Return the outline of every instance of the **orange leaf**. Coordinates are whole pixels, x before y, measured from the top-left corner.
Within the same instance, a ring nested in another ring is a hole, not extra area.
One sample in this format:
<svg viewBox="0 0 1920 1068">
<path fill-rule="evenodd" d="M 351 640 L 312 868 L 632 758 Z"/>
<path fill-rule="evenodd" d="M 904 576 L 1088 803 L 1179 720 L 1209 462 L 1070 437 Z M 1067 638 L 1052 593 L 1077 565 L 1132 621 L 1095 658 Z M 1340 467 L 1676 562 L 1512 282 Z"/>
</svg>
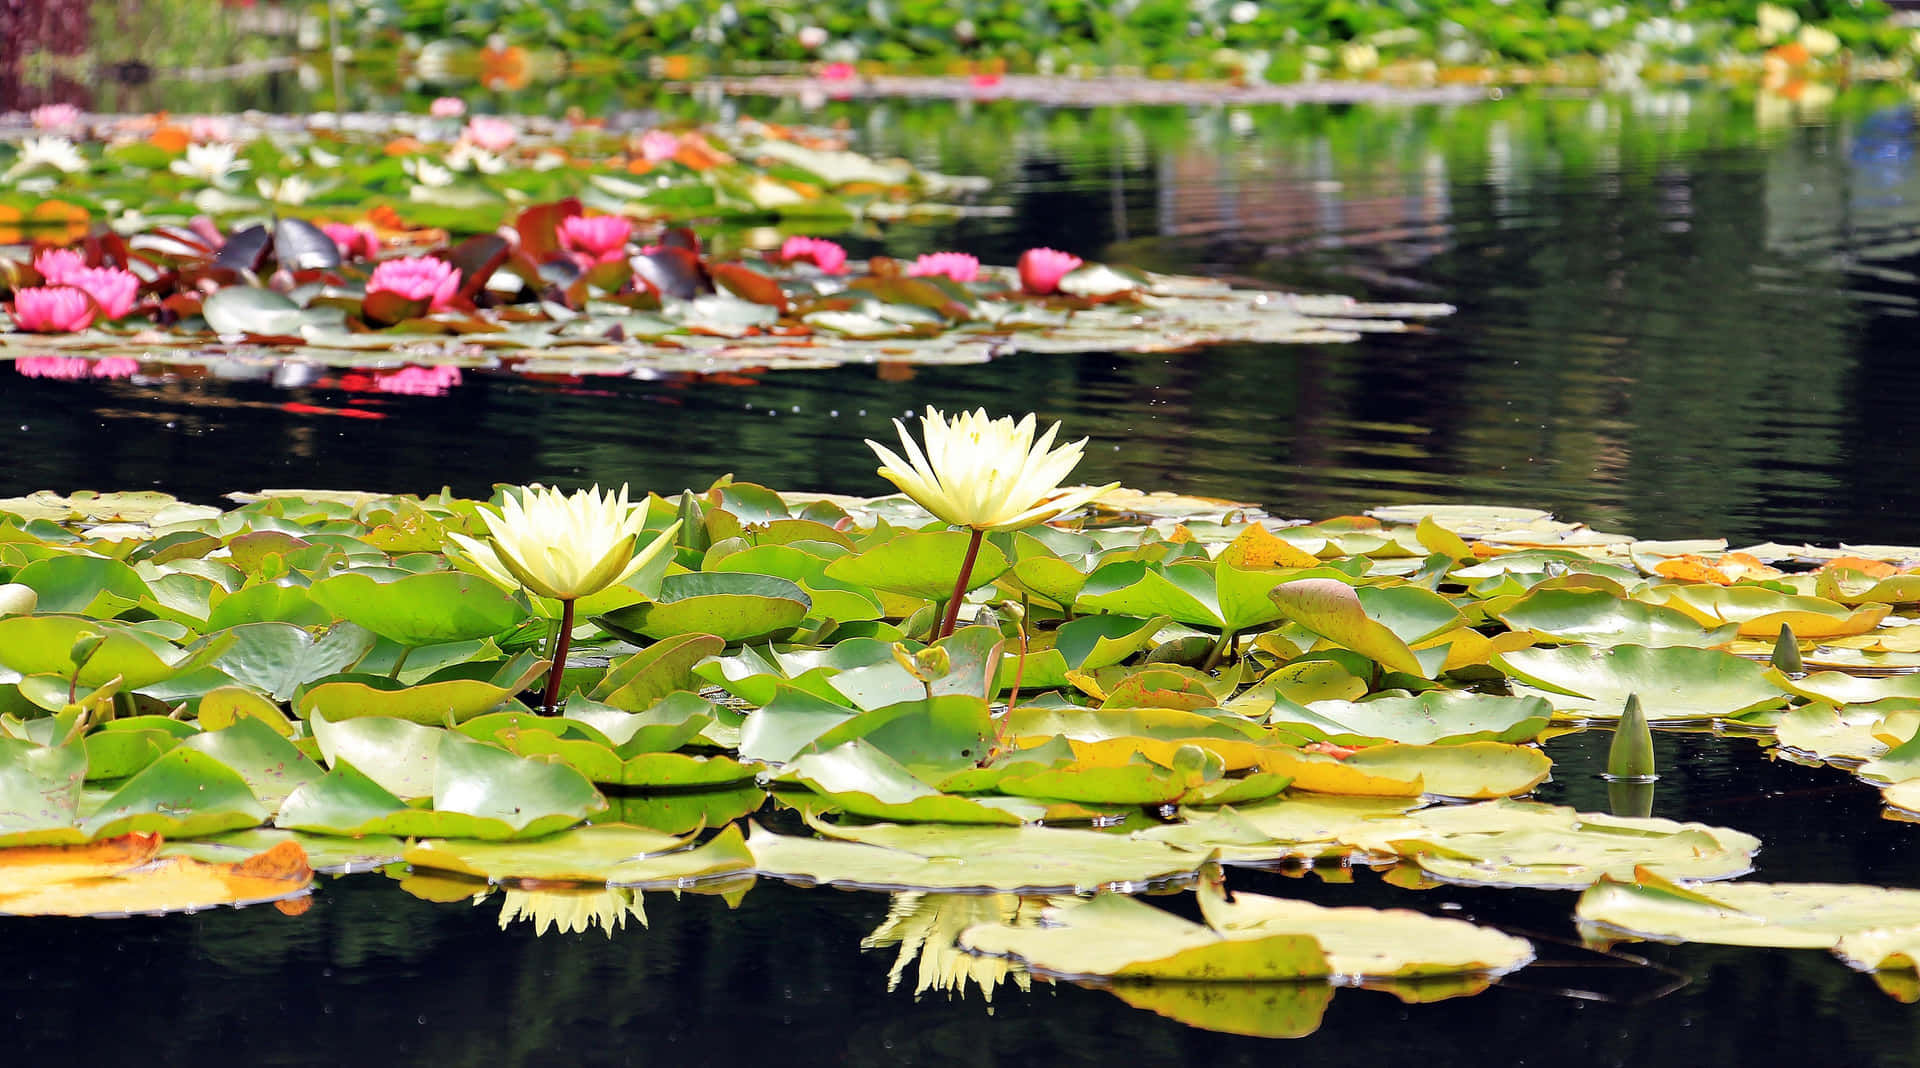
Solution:
<svg viewBox="0 0 1920 1068">
<path fill-rule="evenodd" d="M 149 143 L 169 153 L 182 153 L 191 142 L 190 133 L 184 128 L 172 125 L 163 125 L 156 128 L 148 139 Z"/>
<path fill-rule="evenodd" d="M 1886 578 L 1898 573 L 1898 568 L 1886 562 L 1854 556 L 1846 556 L 1829 560 L 1819 568 L 1820 572 L 1832 569 L 1845 569 L 1863 573 L 1872 578 Z"/>
<path fill-rule="evenodd" d="M 1303 568 L 1316 566 L 1319 562 L 1316 557 L 1280 539 L 1260 524 L 1256 523 L 1249 526 L 1219 553 L 1218 562 L 1243 569 L 1288 568 Z"/>
</svg>

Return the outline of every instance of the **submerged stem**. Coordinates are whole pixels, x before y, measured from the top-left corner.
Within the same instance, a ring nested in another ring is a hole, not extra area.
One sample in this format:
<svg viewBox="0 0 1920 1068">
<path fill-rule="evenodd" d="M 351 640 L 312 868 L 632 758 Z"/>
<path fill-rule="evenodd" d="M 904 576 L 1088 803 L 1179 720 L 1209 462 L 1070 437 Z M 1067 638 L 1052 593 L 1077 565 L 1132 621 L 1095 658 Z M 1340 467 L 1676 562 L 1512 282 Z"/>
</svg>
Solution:
<svg viewBox="0 0 1920 1068">
<path fill-rule="evenodd" d="M 575 603 L 573 599 L 562 599 L 562 617 L 557 635 L 547 684 L 540 711 L 548 715 L 556 714 L 562 677 L 564 673 L 573 622 Z"/>
<path fill-rule="evenodd" d="M 955 628 L 960 606 L 966 592 L 968 579 L 975 563 L 985 532 L 977 528 L 971 530 L 971 538 L 960 568 L 952 596 L 949 600 L 944 618 L 933 636 L 935 641 L 950 636 Z"/>
</svg>

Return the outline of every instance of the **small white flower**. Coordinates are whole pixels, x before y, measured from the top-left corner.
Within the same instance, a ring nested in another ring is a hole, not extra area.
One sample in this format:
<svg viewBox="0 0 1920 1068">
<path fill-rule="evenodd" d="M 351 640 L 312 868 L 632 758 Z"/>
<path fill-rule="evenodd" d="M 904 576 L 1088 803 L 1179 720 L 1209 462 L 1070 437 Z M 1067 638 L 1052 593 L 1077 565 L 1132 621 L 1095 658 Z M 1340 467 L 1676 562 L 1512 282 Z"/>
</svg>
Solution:
<svg viewBox="0 0 1920 1068">
<path fill-rule="evenodd" d="M 51 169 L 66 173 L 77 173 L 87 169 L 87 161 L 72 141 L 63 136 L 27 137 L 21 142 L 19 157 L 0 179 L 10 182 L 37 169 Z"/>
<path fill-rule="evenodd" d="M 404 160 L 402 165 L 405 172 L 415 179 L 417 184 L 424 187 L 439 187 L 451 184 L 455 178 L 452 171 L 423 158 L 416 157 Z"/>
<path fill-rule="evenodd" d="M 799 44 L 804 48 L 811 50 L 817 49 L 824 45 L 829 39 L 828 31 L 816 25 L 809 25 L 800 29 L 796 35 Z"/>
<path fill-rule="evenodd" d="M 1810 25 L 1802 25 L 1798 35 L 1798 42 L 1814 57 L 1824 57 L 1832 55 L 1840 49 L 1840 41 L 1834 33 L 1821 27 Z"/>
<path fill-rule="evenodd" d="M 305 179 L 297 175 L 291 175 L 278 180 L 262 178 L 256 180 L 256 186 L 262 197 L 280 204 L 291 205 L 304 204 L 316 191 L 315 187 Z"/>
<path fill-rule="evenodd" d="M 1259 5 L 1251 0 L 1239 0 L 1230 7 L 1228 14 L 1230 21 L 1237 24 L 1246 24 L 1252 22 L 1260 13 Z"/>
<path fill-rule="evenodd" d="M 168 168 L 171 172 L 185 177 L 199 179 L 218 186 L 227 186 L 232 176 L 248 169 L 250 165 L 247 161 L 237 159 L 237 148 L 230 142 L 187 146 L 185 159 L 173 161 Z"/>
<path fill-rule="evenodd" d="M 444 158 L 446 166 L 454 171 L 463 172 L 471 171 L 489 174 L 500 173 L 506 166 L 505 160 L 493 153 L 465 141 L 457 142 Z"/>
<path fill-rule="evenodd" d="M 1759 37 L 1762 43 L 1772 44 L 1791 36 L 1799 26 L 1799 17 L 1794 11 L 1776 4 L 1763 2 L 1757 7 L 1756 16 Z"/>
</svg>

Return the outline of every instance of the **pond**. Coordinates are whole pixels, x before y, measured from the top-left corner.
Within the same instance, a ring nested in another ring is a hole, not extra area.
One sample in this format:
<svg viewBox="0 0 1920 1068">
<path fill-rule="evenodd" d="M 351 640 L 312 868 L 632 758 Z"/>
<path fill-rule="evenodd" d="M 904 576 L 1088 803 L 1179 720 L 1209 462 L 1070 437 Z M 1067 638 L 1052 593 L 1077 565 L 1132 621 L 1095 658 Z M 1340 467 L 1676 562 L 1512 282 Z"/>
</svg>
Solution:
<svg viewBox="0 0 1920 1068">
<path fill-rule="evenodd" d="M 1343 345 L 1224 345 L 1178 354 L 1022 355 L 966 366 L 853 365 L 823 370 L 640 379 L 466 373 L 440 396 L 370 395 L 339 373 L 247 380 L 192 373 L 77 382 L 11 374 L 0 397 L 8 463 L 0 491 L 155 488 L 209 504 L 228 491 L 290 486 L 483 496 L 495 482 L 621 483 L 668 493 L 733 475 L 770 486 L 884 492 L 862 438 L 891 438 L 889 420 L 928 405 L 1038 412 L 1091 439 L 1079 478 L 1259 503 L 1276 515 L 1315 518 L 1425 501 L 1526 506 L 1636 537 L 1903 544 L 1920 543 L 1920 447 L 1905 433 L 1907 399 L 1920 393 L 1910 340 L 1920 296 L 1920 186 L 1906 97 L 1867 89 L 1822 106 L 1718 92 L 1515 96 L 1465 105 L 1049 110 L 1007 103 L 722 101 L 720 109 L 782 121 L 845 122 L 863 149 L 994 180 L 986 213 L 852 234 L 855 255 L 965 248 L 1004 264 L 1032 245 L 1251 285 L 1456 305 L 1455 315 Z M 643 927 L 538 936 L 527 921 L 502 925 L 500 901 L 433 903 L 369 874 L 322 882 L 304 916 L 257 908 L 119 921 L 8 920 L 5 992 L 23 1054 L 187 1061 L 219 1042 L 265 1062 L 310 1063 L 358 1052 L 453 1063 L 570 1059 L 597 1065 L 684 1058 L 946 1064 L 1022 1060 L 1248 1063 L 1295 1055 L 1341 1063 L 1411 1055 L 1435 1065 L 1908 1064 L 1916 1039 L 1913 1011 L 1823 952 L 1633 943 L 1612 957 L 1578 947 L 1568 893 L 1439 887 L 1413 895 L 1368 869 L 1234 869 L 1233 888 L 1340 904 L 1418 907 L 1529 934 L 1543 959 L 1481 994 L 1426 1004 L 1351 988 L 1304 1009 L 1303 1037 L 1285 1045 L 1190 1028 L 1091 987 L 1061 982 L 914 995 L 916 962 L 889 992 L 896 948 L 861 945 L 888 918 L 888 895 L 759 882 L 740 898 L 648 892 Z M 1841 771 L 1770 760 L 1747 738 L 1660 732 L 1654 815 L 1739 828 L 1763 840 L 1755 878 L 1920 886 L 1909 826 L 1881 818 L 1879 793 Z M 1604 732 L 1548 742 L 1556 768 L 1537 799 L 1606 811 Z M 141 1005 L 139 1026 L 101 1026 L 100 1005 Z"/>
</svg>

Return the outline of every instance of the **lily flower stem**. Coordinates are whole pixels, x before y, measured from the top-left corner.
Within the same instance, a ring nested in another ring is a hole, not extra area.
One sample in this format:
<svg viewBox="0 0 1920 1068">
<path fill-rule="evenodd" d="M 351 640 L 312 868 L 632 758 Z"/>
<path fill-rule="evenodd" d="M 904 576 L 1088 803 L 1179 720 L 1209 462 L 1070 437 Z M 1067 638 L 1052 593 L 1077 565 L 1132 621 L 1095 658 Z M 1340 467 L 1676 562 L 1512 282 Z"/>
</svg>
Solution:
<svg viewBox="0 0 1920 1068">
<path fill-rule="evenodd" d="M 402 645 L 388 677 L 397 680 L 398 676 L 404 665 L 411 650 L 411 646 Z"/>
<path fill-rule="evenodd" d="M 1005 711 L 996 726 L 994 744 L 980 762 L 979 766 L 986 767 L 1001 753 L 1006 751 L 1009 742 L 1010 716 L 1017 705 L 1023 680 L 1025 661 L 1028 654 L 1028 639 L 1023 616 L 1019 626 L 1020 656 L 1016 662 L 1015 673 Z"/>
<path fill-rule="evenodd" d="M 1225 630 L 1212 648 L 1207 658 L 1202 665 L 1201 670 L 1210 672 L 1218 666 L 1232 648 L 1237 637 L 1237 631 Z"/>
<path fill-rule="evenodd" d="M 971 530 L 971 537 L 961 565 L 953 593 L 948 602 L 945 615 L 934 636 L 936 641 L 952 635 L 956 625 L 960 607 L 966 591 L 969 578 L 976 561 L 985 531 L 976 528 Z"/>
<path fill-rule="evenodd" d="M 542 714 L 553 715 L 558 713 L 557 704 L 573 626 L 575 601 L 571 599 L 561 599 L 562 615 L 555 641 L 554 651 L 547 684 L 540 710 Z"/>
</svg>

